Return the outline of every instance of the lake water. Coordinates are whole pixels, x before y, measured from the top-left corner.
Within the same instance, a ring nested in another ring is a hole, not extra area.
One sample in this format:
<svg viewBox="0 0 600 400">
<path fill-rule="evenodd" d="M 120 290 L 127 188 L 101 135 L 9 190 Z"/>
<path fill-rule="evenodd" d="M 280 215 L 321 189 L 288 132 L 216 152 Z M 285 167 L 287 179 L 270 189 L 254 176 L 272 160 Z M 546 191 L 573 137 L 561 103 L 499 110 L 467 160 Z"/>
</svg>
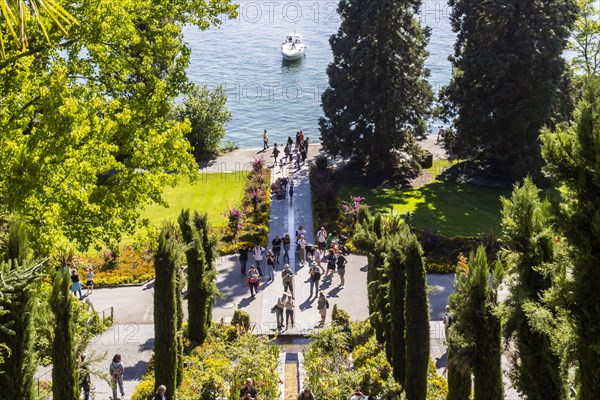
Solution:
<svg viewBox="0 0 600 400">
<path fill-rule="evenodd" d="M 323 115 L 320 103 L 321 95 L 328 83 L 326 67 L 333 60 L 328 38 L 338 30 L 340 21 L 336 11 L 338 1 L 269 1 L 238 0 L 239 14 L 238 19 L 225 21 L 219 29 L 213 28 L 203 32 L 194 27 L 185 27 L 183 36 L 193 50 L 188 75 L 193 82 L 211 87 L 223 86 L 228 96 L 227 106 L 232 113 L 232 120 L 227 126 L 226 140 L 236 141 L 241 148 L 262 146 L 262 131 L 267 128 L 271 142 L 281 143 L 300 129 L 315 142 L 319 139 L 318 118 Z M 428 50 L 430 54 L 426 65 L 431 71 L 430 82 L 436 92 L 449 81 L 452 69 L 448 60 L 455 38 L 449 24 L 450 7 L 443 1 L 424 0 L 419 17 L 422 23 L 430 27 L 432 32 Z M 278 48 L 287 34 L 295 31 L 303 34 L 307 49 L 305 58 L 295 62 L 284 62 Z"/>
</svg>

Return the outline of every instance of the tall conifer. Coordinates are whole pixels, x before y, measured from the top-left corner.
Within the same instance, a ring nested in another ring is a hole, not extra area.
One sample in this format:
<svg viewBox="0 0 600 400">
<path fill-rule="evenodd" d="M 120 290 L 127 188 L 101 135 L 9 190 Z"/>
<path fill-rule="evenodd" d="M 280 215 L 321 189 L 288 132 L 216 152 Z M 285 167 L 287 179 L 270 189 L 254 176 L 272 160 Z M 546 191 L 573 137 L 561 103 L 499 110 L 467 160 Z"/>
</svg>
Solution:
<svg viewBox="0 0 600 400">
<path fill-rule="evenodd" d="M 393 172 L 400 154 L 409 156 L 411 162 L 416 153 L 412 132 L 421 126 L 433 97 L 430 85 L 426 80 L 428 73 L 424 67 L 429 31 L 421 26 L 416 17 L 422 2 L 417 0 L 340 0 L 338 9 L 342 22 L 338 32 L 330 38 L 334 61 L 327 69 L 329 88 L 322 94 L 322 105 L 325 117 L 319 121 L 323 147 L 330 154 L 351 158 L 366 165 L 368 173 L 373 176 L 383 173 L 389 174 Z"/>
</svg>

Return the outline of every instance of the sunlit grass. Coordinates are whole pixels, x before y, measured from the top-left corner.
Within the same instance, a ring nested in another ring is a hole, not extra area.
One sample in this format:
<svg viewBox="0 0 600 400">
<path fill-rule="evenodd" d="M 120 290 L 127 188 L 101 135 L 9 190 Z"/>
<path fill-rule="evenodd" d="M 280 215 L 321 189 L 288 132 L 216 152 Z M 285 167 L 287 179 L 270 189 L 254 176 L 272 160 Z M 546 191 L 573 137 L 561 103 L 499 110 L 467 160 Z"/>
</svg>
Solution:
<svg viewBox="0 0 600 400">
<path fill-rule="evenodd" d="M 384 189 L 361 187 L 343 184 L 340 190 L 341 199 L 346 199 L 351 195 L 355 196 L 359 195 L 366 198 L 365 203 L 371 206 L 371 210 L 375 212 L 389 212 L 392 208 L 396 213 L 405 214 L 411 211 L 413 224 L 416 228 L 433 230 L 449 236 L 462 235 L 475 235 L 489 232 L 490 230 L 499 231 L 501 216 L 500 212 L 501 208 L 500 196 L 510 196 L 510 190 L 482 187 L 469 184 L 463 184 L 448 180 L 442 180 L 439 176 L 443 170 L 450 164 L 447 160 L 435 160 L 432 168 L 427 170 L 434 176 L 434 180 L 424 186 L 402 190 L 398 189 Z"/>
</svg>

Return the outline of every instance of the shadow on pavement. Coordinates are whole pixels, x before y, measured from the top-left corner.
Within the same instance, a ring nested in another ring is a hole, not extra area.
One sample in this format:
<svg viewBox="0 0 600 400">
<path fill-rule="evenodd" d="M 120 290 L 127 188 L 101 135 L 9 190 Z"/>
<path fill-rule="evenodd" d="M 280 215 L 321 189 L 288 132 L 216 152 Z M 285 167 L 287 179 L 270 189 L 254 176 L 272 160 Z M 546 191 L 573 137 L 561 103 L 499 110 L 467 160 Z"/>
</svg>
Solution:
<svg viewBox="0 0 600 400">
<path fill-rule="evenodd" d="M 154 346 L 154 338 L 149 338 L 151 339 L 147 339 L 144 343 L 139 346 L 139 350 L 140 352 L 145 351 L 149 351 L 153 350 Z"/>
</svg>

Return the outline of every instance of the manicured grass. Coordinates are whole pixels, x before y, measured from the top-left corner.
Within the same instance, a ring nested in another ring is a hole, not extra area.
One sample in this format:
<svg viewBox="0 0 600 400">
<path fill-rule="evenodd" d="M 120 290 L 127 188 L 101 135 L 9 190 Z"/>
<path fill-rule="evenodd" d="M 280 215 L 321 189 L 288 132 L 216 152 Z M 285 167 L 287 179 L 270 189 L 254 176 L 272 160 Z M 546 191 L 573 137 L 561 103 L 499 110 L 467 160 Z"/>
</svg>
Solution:
<svg viewBox="0 0 600 400">
<path fill-rule="evenodd" d="M 415 228 L 432 230 L 448 236 L 465 235 L 475 235 L 493 230 L 499 232 L 501 216 L 500 212 L 501 208 L 500 196 L 509 197 L 510 190 L 483 187 L 439 179 L 438 176 L 449 163 L 445 161 L 435 161 L 433 167 L 429 171 L 435 176 L 434 180 L 425 186 L 403 190 L 393 189 L 383 189 L 360 187 L 345 184 L 340 187 L 340 197 L 343 201 L 351 195 L 355 196 L 359 195 L 366 198 L 365 203 L 371 206 L 371 211 L 378 211 L 387 212 L 391 209 L 398 213 L 404 214 L 410 211 L 413 215 L 412 219 Z"/>
<path fill-rule="evenodd" d="M 227 209 L 238 205 L 242 198 L 247 174 L 237 173 L 203 173 L 197 181 L 191 182 L 186 178 L 182 179 L 176 187 L 167 187 L 162 195 L 169 205 L 168 208 L 154 204 L 146 208 L 142 213 L 142 218 L 147 218 L 154 225 L 160 226 L 162 220 L 176 220 L 182 209 L 188 208 L 200 212 L 207 212 L 210 223 L 214 226 L 224 226 L 228 223 L 223 213 Z"/>
</svg>

